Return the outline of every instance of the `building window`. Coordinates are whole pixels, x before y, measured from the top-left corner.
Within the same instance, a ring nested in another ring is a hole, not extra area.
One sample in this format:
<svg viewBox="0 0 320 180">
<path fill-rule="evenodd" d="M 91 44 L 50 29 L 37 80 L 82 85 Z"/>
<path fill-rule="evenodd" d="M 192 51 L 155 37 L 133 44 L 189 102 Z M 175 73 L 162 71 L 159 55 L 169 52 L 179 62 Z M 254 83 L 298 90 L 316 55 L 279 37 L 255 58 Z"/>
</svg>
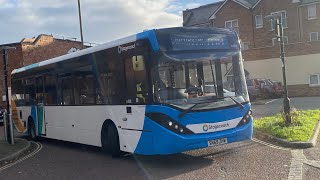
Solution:
<svg viewBox="0 0 320 180">
<path fill-rule="evenodd" d="M 274 46 L 278 43 L 281 41 L 278 41 L 278 38 L 272 38 L 272 45 Z M 286 36 L 284 36 L 283 39 L 285 45 L 289 44 L 288 43 L 288 37 Z"/>
<path fill-rule="evenodd" d="M 236 31 L 239 35 L 239 31 L 238 20 L 229 20 L 231 21 L 226 21 L 225 24 L 225 28 Z"/>
<path fill-rule="evenodd" d="M 313 5 L 309 5 L 308 8 L 308 18 L 309 20 L 314 19 L 318 18 L 317 17 L 316 6 L 316 4 L 311 4 Z"/>
<path fill-rule="evenodd" d="M 314 74 L 310 75 L 309 82 L 310 80 L 309 85 L 312 86 L 320 86 L 320 74 Z"/>
<path fill-rule="evenodd" d="M 263 26 L 263 19 L 262 15 L 257 15 L 255 16 L 256 28 L 262 28 Z"/>
<path fill-rule="evenodd" d="M 247 42 L 241 42 L 241 50 L 244 51 L 248 50 L 249 48 L 249 44 L 251 43 Z"/>
<path fill-rule="evenodd" d="M 287 15 L 285 9 L 284 11 L 272 12 L 271 15 L 280 14 L 281 14 L 281 16 L 283 28 L 287 28 L 288 27 L 287 24 Z M 275 30 L 276 24 L 276 19 L 271 19 L 271 30 Z"/>
<path fill-rule="evenodd" d="M 311 43 L 313 41 L 318 41 L 318 32 L 310 32 L 309 35 Z"/>
</svg>

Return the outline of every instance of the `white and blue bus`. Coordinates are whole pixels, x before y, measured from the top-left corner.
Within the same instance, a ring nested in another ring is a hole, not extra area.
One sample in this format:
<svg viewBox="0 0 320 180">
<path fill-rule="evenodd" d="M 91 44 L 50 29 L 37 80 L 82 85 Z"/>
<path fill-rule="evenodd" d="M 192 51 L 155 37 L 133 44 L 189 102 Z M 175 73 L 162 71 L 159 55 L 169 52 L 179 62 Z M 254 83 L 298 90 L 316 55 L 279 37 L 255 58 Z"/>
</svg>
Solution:
<svg viewBox="0 0 320 180">
<path fill-rule="evenodd" d="M 179 27 L 165 29 L 150 30 L 118 40 L 82 50 L 13 70 L 12 75 L 12 118 L 18 131 L 26 133 L 31 139 L 42 137 L 102 147 L 103 150 L 113 155 L 119 155 L 121 151 L 144 155 L 169 154 L 252 139 L 252 119 L 239 41 L 237 34 L 231 30 L 210 28 L 191 28 Z"/>
</svg>

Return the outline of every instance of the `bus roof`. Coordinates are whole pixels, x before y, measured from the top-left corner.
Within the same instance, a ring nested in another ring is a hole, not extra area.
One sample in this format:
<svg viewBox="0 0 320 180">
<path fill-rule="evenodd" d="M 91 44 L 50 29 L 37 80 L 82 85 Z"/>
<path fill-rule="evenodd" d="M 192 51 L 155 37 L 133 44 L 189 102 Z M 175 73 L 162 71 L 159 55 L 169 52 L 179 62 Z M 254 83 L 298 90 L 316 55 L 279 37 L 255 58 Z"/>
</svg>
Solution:
<svg viewBox="0 0 320 180">
<path fill-rule="evenodd" d="M 136 41 L 136 40 L 147 39 L 149 40 L 152 47 L 155 52 L 159 51 L 159 47 L 157 41 L 154 30 L 149 30 L 130 36 L 120 39 L 106 43 L 93 47 L 92 47 L 75 52 L 50 59 L 46 60 L 26 66 L 21 68 L 15 69 L 13 70 L 11 74 L 15 74 L 30 70 L 35 68 L 40 67 L 59 62 L 78 57 L 88 54 L 115 47 L 120 45 L 125 44 Z"/>
<path fill-rule="evenodd" d="M 161 32 L 167 33 L 171 33 L 183 31 L 195 32 L 195 31 L 203 33 L 210 31 L 214 33 L 231 34 L 235 35 L 235 32 L 232 31 L 227 29 L 216 28 L 182 27 L 173 27 L 175 28 L 155 29 L 149 30 L 130 36 L 93 47 L 92 47 L 75 52 L 57 57 L 36 63 L 17 69 L 14 69 L 11 74 L 16 74 L 34 69 L 52 64 L 79 57 L 85 55 L 100 51 L 118 46 L 139 40 L 146 39 L 148 39 L 154 52 L 156 52 L 160 51 L 160 46 L 156 36 Z"/>
</svg>

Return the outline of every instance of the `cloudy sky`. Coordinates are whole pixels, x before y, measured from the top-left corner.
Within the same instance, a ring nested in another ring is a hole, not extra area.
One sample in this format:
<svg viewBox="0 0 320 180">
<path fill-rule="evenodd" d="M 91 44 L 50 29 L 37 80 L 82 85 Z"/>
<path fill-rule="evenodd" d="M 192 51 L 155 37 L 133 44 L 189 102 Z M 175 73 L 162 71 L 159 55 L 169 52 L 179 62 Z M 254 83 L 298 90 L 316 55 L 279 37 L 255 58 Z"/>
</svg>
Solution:
<svg viewBox="0 0 320 180">
<path fill-rule="evenodd" d="M 218 1 L 216 0 L 81 0 L 81 6 L 83 26 L 84 40 L 86 42 L 102 43 L 133 34 L 148 29 L 164 27 L 182 26 L 182 11 L 188 8 L 192 8 Z M 33 37 L 39 34 L 49 34 L 60 35 L 75 38 L 80 41 L 79 25 L 77 0 L 0 0 L 0 44 L 18 42 L 25 37 Z"/>
</svg>

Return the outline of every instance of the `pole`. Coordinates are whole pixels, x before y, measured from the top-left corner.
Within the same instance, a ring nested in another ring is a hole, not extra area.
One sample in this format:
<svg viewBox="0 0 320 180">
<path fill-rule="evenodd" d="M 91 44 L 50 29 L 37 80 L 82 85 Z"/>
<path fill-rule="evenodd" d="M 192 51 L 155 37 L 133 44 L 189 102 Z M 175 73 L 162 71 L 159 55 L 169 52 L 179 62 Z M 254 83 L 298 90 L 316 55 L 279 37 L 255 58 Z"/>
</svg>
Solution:
<svg viewBox="0 0 320 180">
<path fill-rule="evenodd" d="M 14 135 L 13 125 L 12 118 L 12 113 L 10 113 L 9 116 L 10 130 L 10 138 L 11 142 L 10 140 L 11 145 L 14 145 L 15 144 Z"/>
<path fill-rule="evenodd" d="M 81 42 L 81 48 L 84 49 L 83 33 L 82 28 L 82 22 L 81 13 L 81 9 L 80 0 L 78 0 L 78 8 L 79 16 L 80 28 Z"/>
<path fill-rule="evenodd" d="M 10 132 L 10 136 L 7 137 L 8 142 L 13 145 L 14 143 L 13 125 L 11 115 L 10 105 L 9 102 L 11 98 L 9 97 L 8 84 L 8 69 L 7 71 L 8 63 L 8 54 L 7 49 L 15 49 L 15 47 L 2 47 L 3 60 L 4 70 L 5 89 L 6 93 L 6 102 L 7 110 L 5 114 L 6 118 L 6 121 L 9 120 L 9 129 L 7 132 L 8 134 L 8 131 Z M 8 124 L 6 124 L 7 125 L 8 127 Z"/>
<path fill-rule="evenodd" d="M 287 125 L 290 125 L 291 123 L 290 104 L 290 100 L 288 97 L 287 85 L 286 74 L 286 69 L 285 58 L 284 47 L 283 30 L 282 20 L 281 15 L 278 20 L 277 26 L 280 26 L 279 30 L 280 30 L 279 34 L 280 42 L 280 56 L 282 64 L 283 84 L 284 82 L 284 109 L 285 121 Z"/>
<path fill-rule="evenodd" d="M 9 97 L 8 86 L 7 73 L 8 75 L 7 68 L 7 60 L 8 56 L 7 51 L 4 47 L 2 50 L 3 57 L 4 73 L 5 88 L 6 94 L 6 104 L 7 108 L 6 109 L 6 113 L 4 114 L 5 118 L 4 120 L 7 121 L 6 123 L 6 127 L 4 128 L 9 128 L 5 130 L 7 134 L 6 133 L 7 139 L 7 140 L 10 144 L 12 142 L 11 137 L 11 136 L 12 135 L 8 136 L 8 130 L 10 133 L 11 134 L 10 129 L 11 131 L 11 129 L 10 125 L 11 127 L 10 121 L 8 125 L 7 123 L 8 121 L 9 119 L 10 108 L 9 101 Z"/>
<path fill-rule="evenodd" d="M 7 112 L 6 109 L 3 115 L 4 130 L 5 141 L 9 142 L 8 137 L 7 127 L 8 129 L 7 125 L 8 127 L 7 122 L 8 122 L 7 119 L 8 115 L 7 117 Z"/>
<path fill-rule="evenodd" d="M 8 80 L 7 78 L 8 74 L 7 67 L 8 63 L 7 65 L 7 60 L 8 56 L 7 51 L 6 49 L 2 49 L 3 56 L 4 72 L 5 87 L 6 95 L 6 100 L 7 112 L 10 113 L 9 97 L 8 86 Z"/>
</svg>

